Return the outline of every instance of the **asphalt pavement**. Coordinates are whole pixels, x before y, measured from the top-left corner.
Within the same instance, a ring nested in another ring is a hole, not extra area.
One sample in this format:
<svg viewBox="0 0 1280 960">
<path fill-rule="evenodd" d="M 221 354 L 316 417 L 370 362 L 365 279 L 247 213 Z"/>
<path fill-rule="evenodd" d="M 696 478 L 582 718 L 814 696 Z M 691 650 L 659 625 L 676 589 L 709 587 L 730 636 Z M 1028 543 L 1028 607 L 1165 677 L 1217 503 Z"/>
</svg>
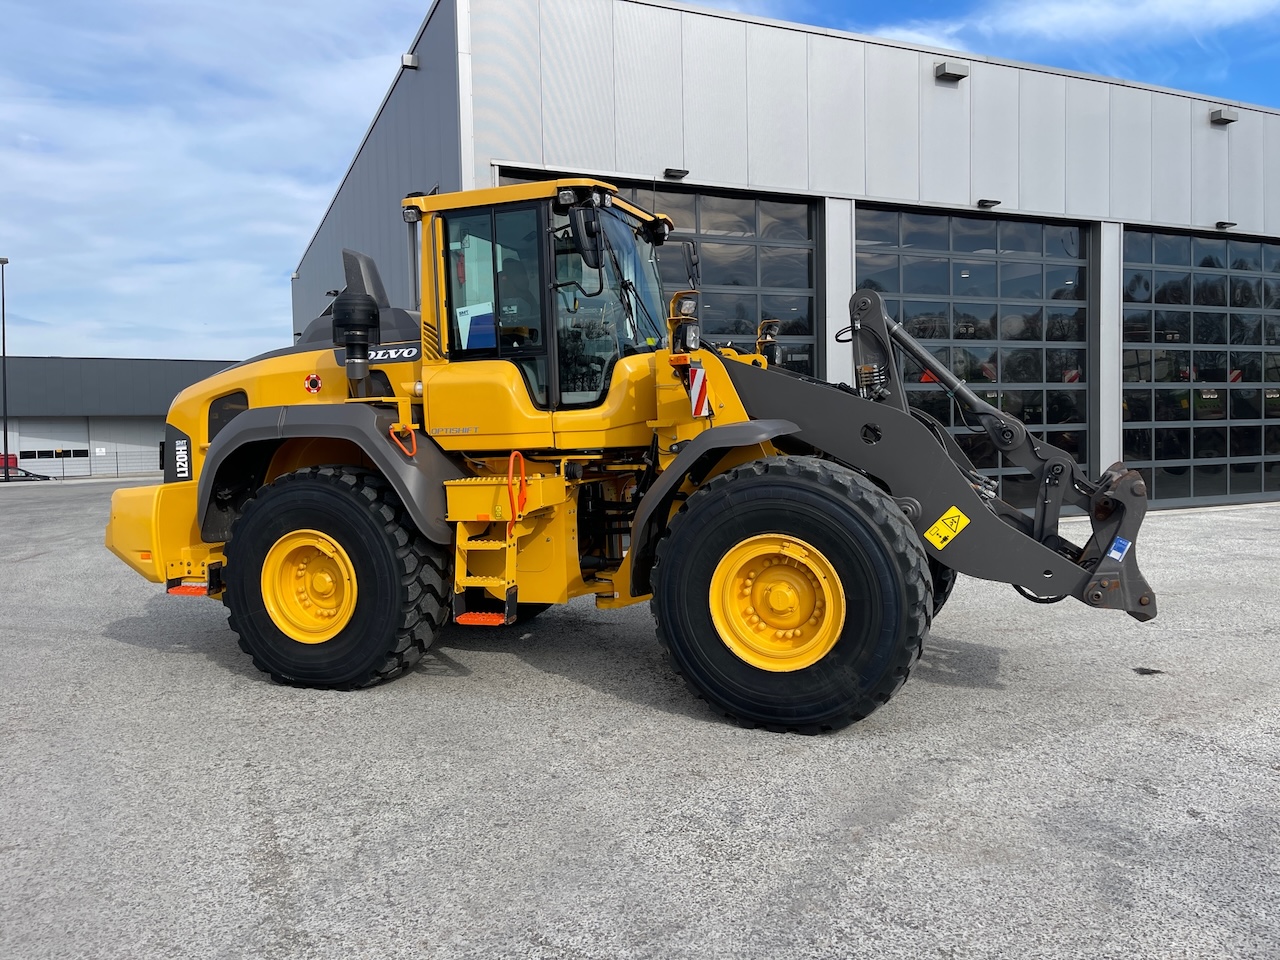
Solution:
<svg viewBox="0 0 1280 960">
<path fill-rule="evenodd" d="M 1136 547 L 1161 609 L 1151 624 L 1073 603 L 1033 606 L 1007 587 L 963 578 L 936 623 L 923 660 L 894 700 L 867 720 L 829 736 L 803 737 L 736 728 L 693 697 L 663 662 L 647 606 L 599 613 L 585 600 L 517 629 L 450 628 L 414 673 L 368 692 L 317 692 L 273 685 L 238 649 L 219 602 L 168 596 L 127 569 L 101 546 L 113 481 L 0 485 L 0 957 L 7 958 L 901 958 L 1280 958 L 1280 505 L 1151 514 Z"/>
</svg>

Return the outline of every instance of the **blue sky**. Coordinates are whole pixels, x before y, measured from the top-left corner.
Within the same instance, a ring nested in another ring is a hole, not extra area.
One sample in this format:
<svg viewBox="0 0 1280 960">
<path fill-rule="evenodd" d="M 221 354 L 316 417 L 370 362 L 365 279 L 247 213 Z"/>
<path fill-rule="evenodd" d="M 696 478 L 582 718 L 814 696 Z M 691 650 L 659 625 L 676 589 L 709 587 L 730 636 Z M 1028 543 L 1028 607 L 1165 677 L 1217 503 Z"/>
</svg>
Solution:
<svg viewBox="0 0 1280 960">
<path fill-rule="evenodd" d="M 353 4 L 344 0 L 0 0 L 0 254 L 12 261 L 6 270 L 10 354 L 241 358 L 291 341 L 289 278 L 429 6 L 429 0 Z M 810 0 L 711 0 L 706 6 L 1122 78 L 1280 109 L 1280 0 L 1076 0 L 864 3 Z"/>
</svg>

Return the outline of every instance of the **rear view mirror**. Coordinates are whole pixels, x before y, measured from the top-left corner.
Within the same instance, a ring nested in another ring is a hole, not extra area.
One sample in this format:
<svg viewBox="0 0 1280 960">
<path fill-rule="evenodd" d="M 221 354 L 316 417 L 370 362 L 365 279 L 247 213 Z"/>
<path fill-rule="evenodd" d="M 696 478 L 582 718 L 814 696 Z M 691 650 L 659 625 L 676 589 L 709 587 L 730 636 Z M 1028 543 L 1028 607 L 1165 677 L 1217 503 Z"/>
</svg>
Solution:
<svg viewBox="0 0 1280 960">
<path fill-rule="evenodd" d="M 691 289 L 697 289 L 700 284 L 699 254 L 693 241 L 683 241 L 683 248 L 686 271 Z"/>
<path fill-rule="evenodd" d="M 587 268 L 598 270 L 603 266 L 603 241 L 598 210 L 591 206 L 573 207 L 569 212 L 572 239 L 576 250 Z"/>
</svg>

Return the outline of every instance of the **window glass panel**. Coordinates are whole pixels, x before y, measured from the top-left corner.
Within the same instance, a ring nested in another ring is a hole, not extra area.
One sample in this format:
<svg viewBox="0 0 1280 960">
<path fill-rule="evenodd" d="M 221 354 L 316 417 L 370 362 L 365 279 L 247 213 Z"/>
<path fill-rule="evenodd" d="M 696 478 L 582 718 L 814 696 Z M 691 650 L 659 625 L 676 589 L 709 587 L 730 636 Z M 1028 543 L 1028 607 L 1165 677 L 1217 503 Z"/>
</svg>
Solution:
<svg viewBox="0 0 1280 960">
<path fill-rule="evenodd" d="M 1220 464 L 1205 466 L 1198 465 L 1194 467 L 1193 478 L 1193 496 L 1200 497 L 1224 496 L 1227 491 L 1227 478 L 1225 465 Z"/>
<path fill-rule="evenodd" d="M 949 273 L 948 262 L 946 258 L 903 257 L 903 293 L 948 295 L 949 291 Z"/>
<path fill-rule="evenodd" d="M 748 244 L 731 244 L 704 242 L 699 244 L 700 264 L 703 283 L 708 286 L 756 286 L 756 246 Z"/>
<path fill-rule="evenodd" d="M 1154 277 L 1154 298 L 1155 303 L 1178 304 L 1190 304 L 1191 279 L 1189 274 L 1156 271 Z"/>
<path fill-rule="evenodd" d="M 993 220 L 961 217 L 952 217 L 953 249 L 958 252 L 967 253 L 997 253 L 997 221 Z"/>
<path fill-rule="evenodd" d="M 1193 449 L 1194 457 L 1198 459 L 1220 458 L 1227 456 L 1227 429 L 1222 426 L 1211 426 L 1207 427 L 1196 427 L 1193 431 Z"/>
<path fill-rule="evenodd" d="M 783 357 L 782 366 L 794 372 L 813 377 L 815 372 L 814 349 L 814 343 L 793 343 L 783 342 L 781 346 Z"/>
<path fill-rule="evenodd" d="M 1081 240 L 1081 229 L 1077 226 L 1045 225 L 1045 256 L 1056 258 L 1065 257 L 1075 259 L 1084 259 L 1084 253 Z"/>
<path fill-rule="evenodd" d="M 659 261 L 659 271 L 666 293 L 670 295 L 676 291 L 685 289 L 689 287 L 689 278 L 686 270 L 683 252 L 679 243 L 670 242 L 658 251 Z"/>
<path fill-rule="evenodd" d="M 924 368 L 909 357 L 904 357 L 903 376 L 904 382 L 911 383 L 923 383 Z M 949 363 L 950 348 L 943 346 L 930 346 L 928 351 L 945 365 Z"/>
<path fill-rule="evenodd" d="M 991 303 L 978 304 L 970 303 L 956 303 L 954 307 L 955 325 L 955 335 L 957 339 L 975 339 L 982 340 L 995 339 L 997 311 L 996 305 Z"/>
<path fill-rule="evenodd" d="M 497 349 L 497 339 L 495 319 L 494 258 L 495 253 L 490 212 L 481 214 L 452 216 L 447 220 L 449 269 L 449 318 L 451 347 L 456 350 Z"/>
<path fill-rule="evenodd" d="M 1122 379 L 1126 382 L 1152 382 L 1153 378 L 1152 359 L 1152 353 L 1148 350 L 1123 350 L 1122 355 Z"/>
<path fill-rule="evenodd" d="M 1162 311 L 1155 311 L 1155 321 L 1154 338 L 1157 343 L 1187 343 L 1190 339 L 1190 327 L 1191 313 L 1184 311 Z"/>
<path fill-rule="evenodd" d="M 1051 390 L 1047 392 L 1047 418 L 1050 423 L 1086 422 L 1087 418 L 1087 394 L 1082 390 L 1077 391 Z"/>
<path fill-rule="evenodd" d="M 755 235 L 755 199 L 746 197 L 704 195 L 699 198 L 699 230 L 702 234 L 725 236 L 746 237 Z"/>
<path fill-rule="evenodd" d="M 1045 351 L 1046 381 L 1054 383 L 1086 382 L 1086 351 L 1081 349 L 1065 349 L 1053 348 Z"/>
<path fill-rule="evenodd" d="M 1269 419 L 1280 419 L 1280 388 L 1269 385 L 1262 390 L 1263 415 Z"/>
<path fill-rule="evenodd" d="M 1048 266 L 1045 272 L 1046 299 L 1059 300 L 1083 300 L 1085 292 L 1084 275 L 1085 267 L 1066 267 Z"/>
<path fill-rule="evenodd" d="M 1261 492 L 1262 480 L 1262 465 L 1257 463 L 1235 463 L 1228 468 L 1229 493 L 1234 494 L 1256 493 Z M 1235 449 L 1233 442 L 1232 456 L 1236 456 Z"/>
<path fill-rule="evenodd" d="M 859 206 L 855 213 L 855 226 L 856 242 L 858 246 L 883 245 L 898 246 L 898 226 L 899 214 L 895 212 L 863 208 Z"/>
<path fill-rule="evenodd" d="M 903 305 L 902 323 L 910 334 L 918 339 L 947 339 L 950 335 L 948 316 L 948 307 L 946 303 L 916 301 L 905 301 Z"/>
<path fill-rule="evenodd" d="M 997 354 L 995 348 L 956 348 L 953 352 L 952 370 L 959 377 L 971 383 L 988 382 L 994 383 L 998 379 Z"/>
<path fill-rule="evenodd" d="M 1122 457 L 1128 462 L 1152 460 L 1152 432 L 1147 429 L 1126 429 L 1123 433 L 1123 448 Z"/>
<path fill-rule="evenodd" d="M 1177 421 L 1190 419 L 1191 413 L 1191 400 L 1190 391 L 1185 389 L 1157 389 L 1154 393 L 1154 420 L 1161 421 Z"/>
<path fill-rule="evenodd" d="M 697 227 L 695 214 L 696 194 L 667 191 L 659 191 L 655 194 L 641 191 L 637 202 L 642 206 L 647 206 L 651 200 L 655 212 L 667 215 L 672 219 L 675 231 L 681 233 L 693 233 Z"/>
<path fill-rule="evenodd" d="M 755 294 L 706 293 L 702 295 L 700 317 L 703 332 L 711 337 L 724 336 L 745 336 L 754 339 L 760 320 L 760 313 Z"/>
<path fill-rule="evenodd" d="M 1263 290 L 1261 278 L 1241 276 L 1230 277 L 1230 306 L 1240 308 L 1257 308 L 1263 306 Z"/>
<path fill-rule="evenodd" d="M 1196 274 L 1196 303 L 1214 307 L 1226 307 L 1226 274 Z M 1184 303 L 1188 301 L 1164 301 L 1168 303 Z"/>
<path fill-rule="evenodd" d="M 813 314 L 813 297 L 766 296 L 761 296 L 761 313 L 763 318 L 781 320 L 780 336 L 805 336 L 812 335 L 814 331 L 811 321 Z"/>
<path fill-rule="evenodd" d="M 1261 343 L 1262 327 L 1262 316 L 1258 314 L 1248 314 L 1232 313 L 1230 325 L 1230 340 L 1231 344 L 1256 345 Z"/>
<path fill-rule="evenodd" d="M 1263 307 L 1270 310 L 1280 310 L 1280 280 L 1265 279 L 1263 283 Z"/>
<path fill-rule="evenodd" d="M 884 293 L 895 293 L 900 291 L 898 272 L 899 257 L 894 255 L 860 253 L 856 255 L 857 289 L 869 289 Z"/>
<path fill-rule="evenodd" d="M 1152 391 L 1148 389 L 1135 390 L 1126 388 L 1123 392 L 1122 409 L 1122 416 L 1124 421 L 1148 421 L 1152 419 Z"/>
<path fill-rule="evenodd" d="M 1047 313 L 1045 335 L 1047 340 L 1056 341 L 1085 341 L 1086 334 L 1087 312 L 1085 308 L 1081 307 L 1074 310 L 1067 310 L 1056 308 L 1048 308 Z"/>
<path fill-rule="evenodd" d="M 1227 412 L 1225 391 L 1217 388 L 1205 388 L 1191 391 L 1192 412 L 1197 421 L 1218 421 L 1226 419 Z"/>
<path fill-rule="evenodd" d="M 809 206 L 802 204 L 761 200 L 759 204 L 760 236 L 765 239 L 806 241 L 812 239 Z"/>
<path fill-rule="evenodd" d="M 1262 250 L 1262 268 L 1264 272 L 1273 273 L 1280 273 L 1280 244 L 1264 244 Z"/>
<path fill-rule="evenodd" d="M 1068 431 L 1049 431 L 1046 437 L 1047 441 L 1060 448 L 1072 455 L 1082 467 L 1086 467 L 1086 462 L 1088 443 L 1088 431 L 1084 429 L 1076 429 Z M 1085 473 L 1089 472 L 1086 468 Z"/>
<path fill-rule="evenodd" d="M 999 222 L 999 251 L 1003 253 L 1010 252 L 1040 254 L 1043 248 L 1043 227 L 1039 222 L 1004 220 Z"/>
<path fill-rule="evenodd" d="M 1152 338 L 1152 316 L 1150 310 L 1124 310 L 1123 315 L 1123 341 L 1128 342 L 1150 342 Z"/>
<path fill-rule="evenodd" d="M 1123 298 L 1124 302 L 1141 303 L 1149 303 L 1152 299 L 1152 270 L 1126 270 L 1124 275 Z"/>
<path fill-rule="evenodd" d="M 1261 419 L 1263 414 L 1261 391 L 1256 389 L 1234 389 L 1230 389 L 1230 414 L 1233 419 Z"/>
<path fill-rule="evenodd" d="M 1226 240 L 1222 238 L 1211 238 L 1197 237 L 1192 240 L 1193 250 L 1193 266 L 1200 268 L 1214 268 L 1225 269 L 1227 265 Z"/>
<path fill-rule="evenodd" d="M 997 264 L 993 261 L 953 260 L 951 266 L 953 295 L 961 297 L 982 297 L 993 298 L 997 296 Z"/>
<path fill-rule="evenodd" d="M 1227 343 L 1227 314 L 1219 312 L 1213 312 L 1195 311 L 1194 316 L 1194 338 L 1196 343 Z"/>
<path fill-rule="evenodd" d="M 1191 245 L 1190 238 L 1184 235 L 1164 234 L 1154 234 L 1154 252 L 1153 259 L 1156 264 L 1178 266 L 1189 266 L 1191 262 Z"/>
<path fill-rule="evenodd" d="M 1126 263 L 1152 263 L 1152 236 L 1149 232 L 1129 229 L 1125 228 L 1123 236 L 1123 258 Z"/>
<path fill-rule="evenodd" d="M 1042 382 L 1045 350 L 1038 349 L 1001 349 L 1000 354 L 1000 370 L 1003 381 L 1011 383 L 1023 383 Z"/>
<path fill-rule="evenodd" d="M 943 251 L 948 250 L 948 217 L 936 215 L 902 213 L 902 246 Z"/>
<path fill-rule="evenodd" d="M 1154 471 L 1152 488 L 1155 496 L 1161 499 L 1182 499 L 1190 496 L 1190 472 L 1188 467 L 1184 466 L 1159 467 Z M 1159 459 L 1159 447 L 1157 442 L 1157 459 Z"/>
<path fill-rule="evenodd" d="M 1262 379 L 1262 354 L 1258 352 L 1233 351 L 1230 354 L 1230 374 L 1228 378 L 1231 382 L 1260 383 Z"/>
<path fill-rule="evenodd" d="M 1264 378 L 1266 382 L 1271 383 L 1280 382 L 1280 353 L 1267 351 L 1264 355 Z"/>
<path fill-rule="evenodd" d="M 1203 382 L 1225 381 L 1227 377 L 1227 353 L 1223 351 L 1207 351 L 1195 350 L 1193 364 L 1193 380 Z"/>
<path fill-rule="evenodd" d="M 1159 428 L 1154 431 L 1154 438 L 1157 460 L 1174 460 L 1189 459 L 1190 455 L 1191 432 L 1189 428 Z"/>
<path fill-rule="evenodd" d="M 1043 310 L 1038 307 L 1029 307 L 1009 306 L 1000 308 L 1000 338 L 1007 340 L 1043 340 L 1042 321 Z"/>
<path fill-rule="evenodd" d="M 1043 295 L 1042 265 L 1038 263 L 1027 263 L 1005 262 L 1000 265 L 1000 297 L 1005 298 L 1028 299 L 1040 299 Z"/>
<path fill-rule="evenodd" d="M 813 287 L 812 264 L 812 252 L 810 248 L 794 247 L 763 247 L 759 248 L 760 264 L 760 282 L 762 286 L 797 288 L 809 288 Z"/>
<path fill-rule="evenodd" d="M 1280 346 L 1280 316 L 1268 316 L 1264 318 L 1264 344 L 1268 346 Z"/>
<path fill-rule="evenodd" d="M 1262 271 L 1262 243 L 1233 239 L 1229 239 L 1228 244 L 1228 263 L 1231 269 L 1258 272 Z"/>
<path fill-rule="evenodd" d="M 1044 392 L 1039 390 L 1030 391 L 1012 390 L 1002 390 L 1000 398 L 1000 409 L 1016 417 L 1025 424 L 1042 425 L 1045 417 L 1044 400 Z"/>
</svg>

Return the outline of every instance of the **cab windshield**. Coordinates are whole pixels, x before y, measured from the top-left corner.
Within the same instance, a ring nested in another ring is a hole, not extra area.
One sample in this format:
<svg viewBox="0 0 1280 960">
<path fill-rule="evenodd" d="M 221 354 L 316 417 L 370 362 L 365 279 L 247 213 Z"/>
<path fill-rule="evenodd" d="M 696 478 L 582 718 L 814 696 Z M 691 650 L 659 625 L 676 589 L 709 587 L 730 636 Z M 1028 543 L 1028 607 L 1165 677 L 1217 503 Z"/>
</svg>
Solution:
<svg viewBox="0 0 1280 960">
<path fill-rule="evenodd" d="M 587 268 L 574 245 L 567 216 L 555 214 L 553 229 L 555 241 L 555 303 L 562 403 L 567 406 L 591 406 L 600 402 L 607 391 L 614 365 L 622 357 L 651 352 L 662 346 L 664 333 L 662 292 L 655 248 L 646 238 L 642 221 L 615 207 L 600 208 L 604 255 L 600 270 Z"/>
</svg>

